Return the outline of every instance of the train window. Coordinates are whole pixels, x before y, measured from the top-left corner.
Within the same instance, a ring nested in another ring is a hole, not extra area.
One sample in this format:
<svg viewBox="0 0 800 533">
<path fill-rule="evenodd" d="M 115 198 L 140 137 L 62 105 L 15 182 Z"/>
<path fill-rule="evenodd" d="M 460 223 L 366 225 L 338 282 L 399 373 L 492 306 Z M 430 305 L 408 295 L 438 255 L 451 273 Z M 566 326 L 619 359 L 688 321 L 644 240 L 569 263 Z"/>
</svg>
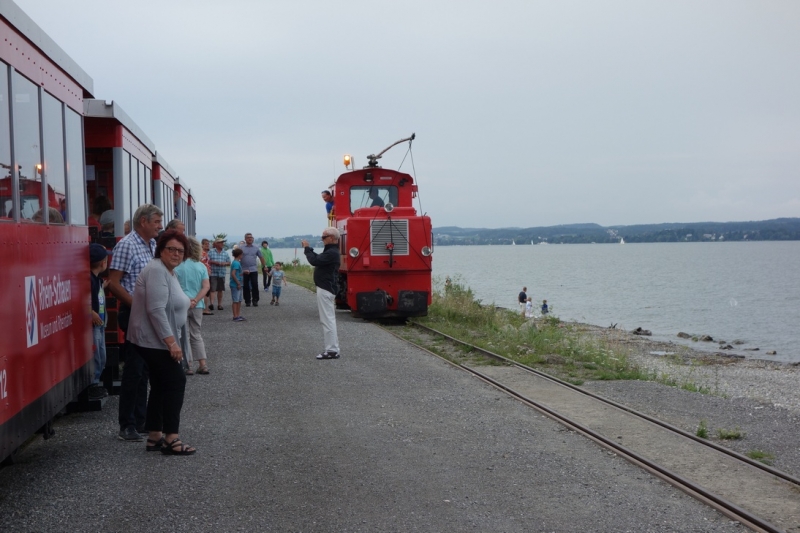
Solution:
<svg viewBox="0 0 800 533">
<path fill-rule="evenodd" d="M 145 204 L 149 202 L 146 196 L 146 189 L 145 185 L 146 179 L 145 164 L 139 161 L 138 164 L 139 169 L 138 174 L 138 204 L 136 204 L 136 207 Z"/>
<path fill-rule="evenodd" d="M 43 167 L 41 155 L 39 117 L 39 88 L 15 71 L 13 79 L 14 143 L 16 160 L 18 167 L 20 194 L 20 219 L 32 219 L 42 206 L 41 174 Z"/>
<path fill-rule="evenodd" d="M 145 168 L 145 182 L 144 180 L 145 188 L 145 203 L 153 203 L 152 184 L 152 172 L 150 168 Z"/>
<path fill-rule="evenodd" d="M 139 162 L 132 154 L 130 157 L 130 183 L 131 205 L 131 212 L 135 212 L 140 204 L 139 197 Z"/>
<path fill-rule="evenodd" d="M 117 200 L 117 207 L 123 209 L 123 220 L 128 220 L 132 218 L 130 189 L 131 175 L 131 163 L 132 157 L 126 150 L 120 150 L 122 154 L 122 165 L 121 163 L 122 174 L 120 177 L 120 190 L 123 196 Z"/>
<path fill-rule="evenodd" d="M 13 215 L 12 174 L 10 143 L 10 125 L 8 103 L 8 66 L 5 62 L 0 62 L 0 133 L 0 178 L 0 221 L 4 220 L 9 221 Z"/>
<path fill-rule="evenodd" d="M 164 207 L 164 219 L 170 219 L 174 218 L 175 207 L 174 200 L 174 190 L 167 187 L 167 202 Z"/>
<path fill-rule="evenodd" d="M 388 203 L 395 203 L 397 196 L 397 187 L 393 186 L 354 186 L 350 188 L 350 208 L 351 214 L 357 209 L 367 207 L 381 207 Z"/>
<path fill-rule="evenodd" d="M 66 219 L 66 183 L 64 149 L 64 140 L 62 103 L 51 95 L 43 92 L 42 97 L 42 113 L 44 148 L 44 173 L 47 184 L 47 204 L 49 208 L 53 208 L 57 211 L 51 215 L 59 214 L 61 216 L 49 216 L 49 224 L 63 224 Z"/>
<path fill-rule="evenodd" d="M 163 181 L 159 180 L 158 184 L 159 192 L 159 201 L 158 206 L 165 214 L 165 218 L 167 212 L 165 208 L 167 204 L 167 187 Z"/>
<path fill-rule="evenodd" d="M 164 212 L 165 201 L 166 195 L 166 188 L 162 180 L 159 180 L 154 183 L 154 203 Z"/>
<path fill-rule="evenodd" d="M 69 108 L 65 108 L 66 142 L 66 156 L 69 187 L 70 194 L 67 199 L 69 223 L 75 225 L 85 225 L 87 221 L 87 203 L 85 191 L 85 178 L 82 121 L 81 116 Z"/>
</svg>

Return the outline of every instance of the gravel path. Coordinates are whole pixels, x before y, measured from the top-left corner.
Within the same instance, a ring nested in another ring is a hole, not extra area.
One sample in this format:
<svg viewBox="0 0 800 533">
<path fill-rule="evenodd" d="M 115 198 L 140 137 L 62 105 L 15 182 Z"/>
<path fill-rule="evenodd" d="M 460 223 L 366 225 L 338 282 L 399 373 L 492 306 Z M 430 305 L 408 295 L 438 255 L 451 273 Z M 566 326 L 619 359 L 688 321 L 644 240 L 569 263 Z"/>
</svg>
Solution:
<svg viewBox="0 0 800 533">
<path fill-rule="evenodd" d="M 439 359 L 410 346 L 374 325 L 338 314 L 344 357 L 334 361 L 316 361 L 322 337 L 313 294 L 292 285 L 283 291 L 281 307 L 244 308 L 245 323 L 231 323 L 228 309 L 206 319 L 203 330 L 208 350 L 211 375 L 189 377 L 181 435 L 200 451 L 193 457 L 169 457 L 144 452 L 144 445 L 116 440 L 116 397 L 110 400 L 103 411 L 64 416 L 56 424 L 57 436 L 47 442 L 37 439 L 20 455 L 20 464 L 0 470 L 0 523 L 3 531 L 127 531 L 153 527 L 177 531 L 562 531 L 703 531 L 743 531 L 742 527 L 588 441 Z"/>
</svg>

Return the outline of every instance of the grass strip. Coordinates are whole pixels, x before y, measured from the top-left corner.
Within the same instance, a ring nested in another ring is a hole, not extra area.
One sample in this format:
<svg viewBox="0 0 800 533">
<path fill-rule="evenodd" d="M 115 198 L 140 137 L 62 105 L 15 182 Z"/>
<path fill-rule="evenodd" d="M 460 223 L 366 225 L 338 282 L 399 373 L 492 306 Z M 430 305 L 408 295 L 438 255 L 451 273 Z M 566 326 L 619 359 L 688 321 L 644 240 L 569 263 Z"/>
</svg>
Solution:
<svg viewBox="0 0 800 533">
<path fill-rule="evenodd" d="M 493 306 L 487 306 L 476 300 L 471 290 L 456 282 L 440 292 L 434 292 L 428 316 L 416 319 L 420 323 L 462 340 L 526 365 L 542 370 L 571 383 L 580 385 L 586 380 L 654 380 L 656 376 L 641 369 L 630 361 L 624 353 L 601 339 L 590 338 L 580 333 L 578 325 L 563 322 L 557 317 L 552 315 L 535 319 L 526 319 L 519 313 Z"/>
</svg>

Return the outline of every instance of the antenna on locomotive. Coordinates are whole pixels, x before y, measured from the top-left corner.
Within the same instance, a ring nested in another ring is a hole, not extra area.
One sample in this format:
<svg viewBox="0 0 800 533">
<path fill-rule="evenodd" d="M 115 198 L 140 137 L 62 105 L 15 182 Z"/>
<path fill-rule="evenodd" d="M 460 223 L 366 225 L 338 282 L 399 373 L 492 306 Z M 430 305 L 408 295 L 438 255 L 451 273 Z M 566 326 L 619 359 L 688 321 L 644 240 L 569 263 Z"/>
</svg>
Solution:
<svg viewBox="0 0 800 533">
<path fill-rule="evenodd" d="M 404 142 L 408 141 L 409 143 L 415 139 L 415 132 L 410 137 L 399 140 L 389 146 L 376 155 L 374 154 L 367 156 L 368 162 L 368 167 L 373 168 L 378 166 L 377 160 L 381 158 L 383 154 L 393 147 Z"/>
</svg>

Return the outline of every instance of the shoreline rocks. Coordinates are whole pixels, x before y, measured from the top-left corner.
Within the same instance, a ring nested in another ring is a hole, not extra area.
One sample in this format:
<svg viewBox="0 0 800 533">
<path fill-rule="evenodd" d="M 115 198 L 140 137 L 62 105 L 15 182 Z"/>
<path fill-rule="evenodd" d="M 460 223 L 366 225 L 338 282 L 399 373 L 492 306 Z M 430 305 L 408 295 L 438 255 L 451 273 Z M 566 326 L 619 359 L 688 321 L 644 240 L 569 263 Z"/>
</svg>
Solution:
<svg viewBox="0 0 800 533">
<path fill-rule="evenodd" d="M 800 388 L 796 385 L 800 377 L 800 363 L 784 362 L 750 358 L 732 353 L 703 351 L 676 342 L 655 340 L 618 329 L 611 329 L 579 323 L 571 323 L 587 335 L 603 339 L 627 354 L 629 359 L 644 369 L 676 382 L 693 383 L 712 394 L 730 399 L 745 398 L 759 403 L 787 409 L 796 415 L 800 415 Z M 671 353 L 672 357 L 662 357 L 666 353 Z M 774 355 L 775 350 L 764 353 Z M 755 352 L 759 349 L 748 349 Z"/>
</svg>

